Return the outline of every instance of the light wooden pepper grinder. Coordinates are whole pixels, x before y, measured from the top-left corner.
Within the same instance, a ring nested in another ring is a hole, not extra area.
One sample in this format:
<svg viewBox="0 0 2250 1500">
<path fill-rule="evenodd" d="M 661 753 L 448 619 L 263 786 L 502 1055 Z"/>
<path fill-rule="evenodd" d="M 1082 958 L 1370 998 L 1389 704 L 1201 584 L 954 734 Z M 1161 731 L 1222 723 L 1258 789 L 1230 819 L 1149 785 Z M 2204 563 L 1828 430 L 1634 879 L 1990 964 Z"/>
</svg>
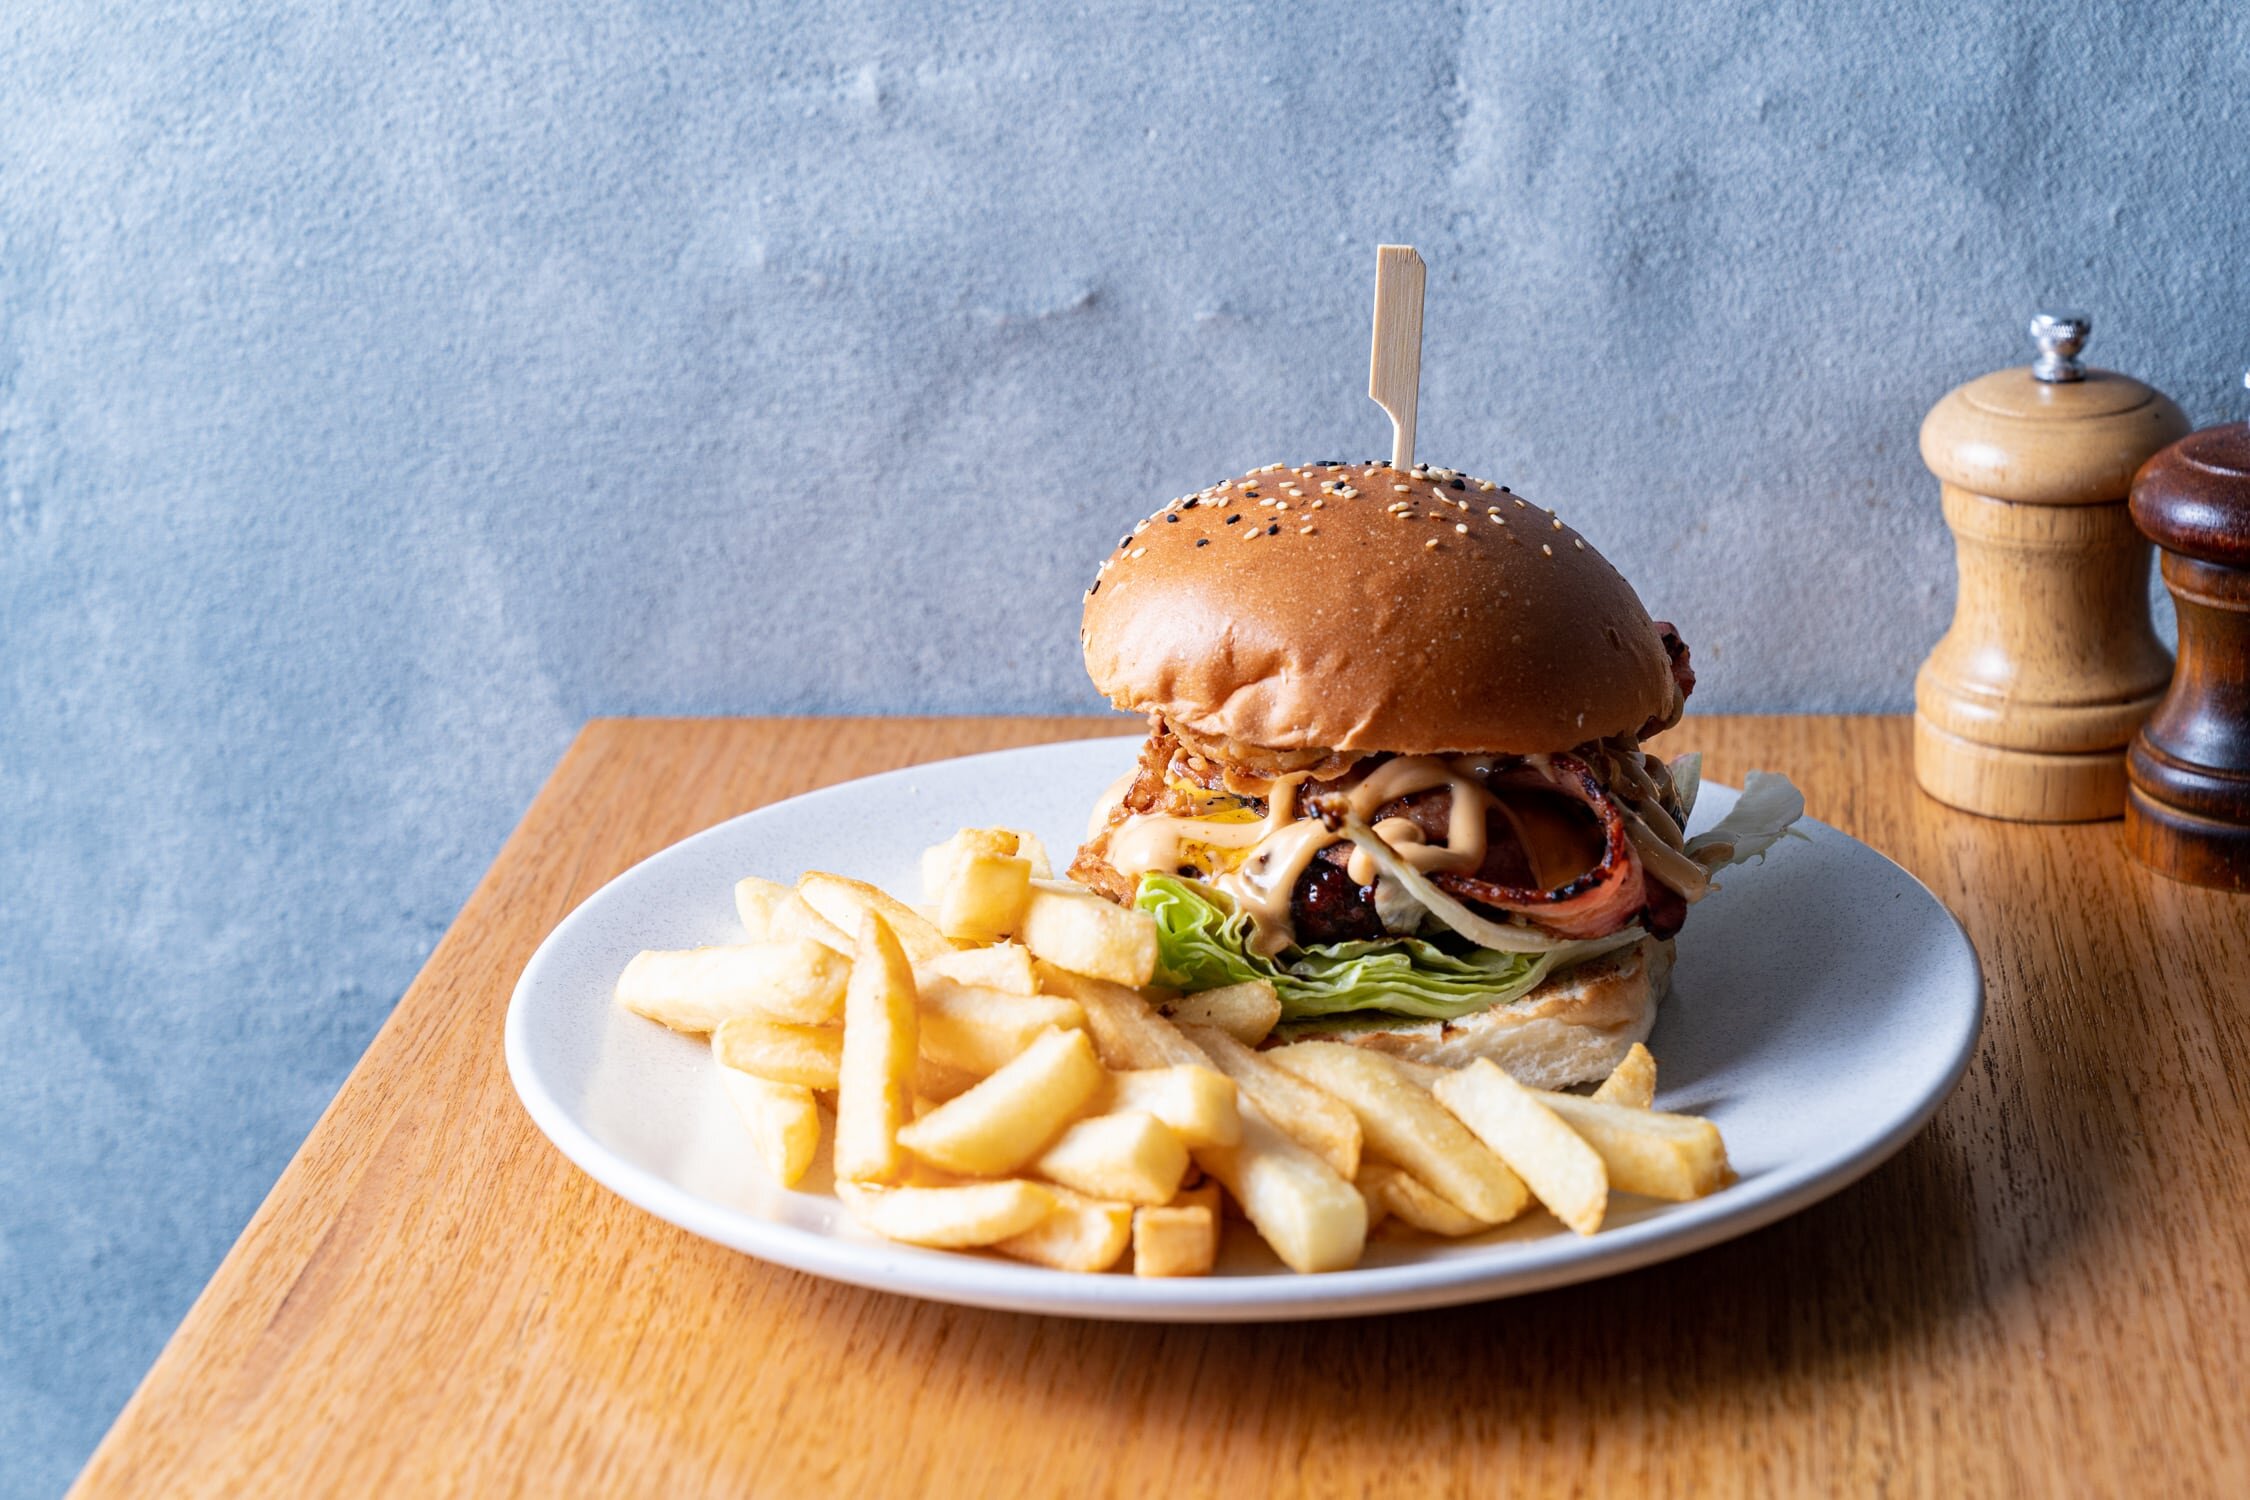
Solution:
<svg viewBox="0 0 2250 1500">
<path fill-rule="evenodd" d="M 1943 514 L 1955 537 L 1959 587 L 1954 621 L 1917 675 L 1914 769 L 1931 797 L 1974 813 L 2019 821 L 2066 822 L 2117 817 L 2124 810 L 2126 746 L 2165 691 L 2172 665 L 2152 626 L 2147 604 L 2149 549 L 2128 512 L 2127 492 L 2142 461 L 2188 431 L 2184 416 L 2165 395 L 2132 378 L 2078 364 L 2091 324 L 2081 315 L 2042 313 L 2030 325 L 2038 356 L 2032 365 L 1994 372 L 1954 389 L 1932 409 L 1921 428 L 1921 456 L 1941 482 Z"/>
<path fill-rule="evenodd" d="M 2140 471 L 2132 487 L 2131 509 L 2142 530 L 2162 549 L 2161 572 L 2177 606 L 2180 662 L 2168 693 L 2134 740 L 2128 764 L 2131 791 L 2125 815 L 2124 843 L 2135 859 L 2177 880 L 2237 891 L 2250 891 L 2250 424 L 2237 422 L 2193 433 L 2155 455 Z"/>
</svg>

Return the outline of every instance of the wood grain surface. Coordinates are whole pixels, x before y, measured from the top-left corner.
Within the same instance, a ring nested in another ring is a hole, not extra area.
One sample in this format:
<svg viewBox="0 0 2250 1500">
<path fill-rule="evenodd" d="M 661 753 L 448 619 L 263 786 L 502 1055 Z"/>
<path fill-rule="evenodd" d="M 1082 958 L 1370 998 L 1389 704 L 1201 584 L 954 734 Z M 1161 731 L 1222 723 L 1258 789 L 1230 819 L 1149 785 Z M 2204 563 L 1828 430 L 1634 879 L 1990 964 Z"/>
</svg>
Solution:
<svg viewBox="0 0 2250 1500">
<path fill-rule="evenodd" d="M 1100 720 L 599 721 L 586 729 L 93 1457 L 78 1495 L 1322 1494 L 2250 1494 L 2250 1093 L 2239 1070 L 2250 1006 L 2250 900 L 2169 883 L 2121 857 L 2116 824 L 2045 826 L 1980 822 L 1914 789 L 1907 719 L 1692 718 L 1666 743 L 1706 748 L 1717 780 L 1765 766 L 1796 777 L 1814 811 L 1916 871 L 1962 917 L 1986 965 L 1990 1020 L 1967 1079 L 1928 1129 L 1891 1162 L 1839 1196 L 1748 1238 L 1623 1277 L 1478 1307 L 1340 1322 L 1222 1328 L 1119 1325 L 957 1309 L 831 1285 L 710 1245 L 626 1205 L 572 1167 L 533 1130 L 505 1079 L 500 1030 L 509 989 L 539 939 L 610 876 L 677 838 L 775 798 L 910 761 L 1118 729 Z"/>
</svg>

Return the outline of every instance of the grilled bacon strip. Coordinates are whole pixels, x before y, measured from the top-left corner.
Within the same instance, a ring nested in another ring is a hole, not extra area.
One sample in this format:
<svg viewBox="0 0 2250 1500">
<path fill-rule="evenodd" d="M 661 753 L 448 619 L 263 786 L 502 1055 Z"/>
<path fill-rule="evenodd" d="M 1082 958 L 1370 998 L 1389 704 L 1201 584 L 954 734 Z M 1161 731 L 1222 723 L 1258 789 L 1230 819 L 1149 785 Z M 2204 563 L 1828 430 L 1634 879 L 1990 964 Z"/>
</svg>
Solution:
<svg viewBox="0 0 2250 1500">
<path fill-rule="evenodd" d="M 1545 886 L 1524 878 L 1541 863 L 1537 852 L 1526 848 L 1521 838 L 1493 837 L 1483 867 L 1471 874 L 1435 872 L 1430 880 L 1448 893 L 1491 909 L 1520 915 L 1561 936 L 1584 939 L 1605 936 L 1630 924 L 1648 903 L 1647 883 L 1619 810 L 1589 766 L 1572 755 L 1547 756 L 1548 775 L 1528 766 L 1498 775 L 1490 787 L 1506 808 L 1510 789 L 1568 794 L 1582 803 L 1597 821 L 1601 849 L 1593 865 L 1557 884 Z"/>
</svg>

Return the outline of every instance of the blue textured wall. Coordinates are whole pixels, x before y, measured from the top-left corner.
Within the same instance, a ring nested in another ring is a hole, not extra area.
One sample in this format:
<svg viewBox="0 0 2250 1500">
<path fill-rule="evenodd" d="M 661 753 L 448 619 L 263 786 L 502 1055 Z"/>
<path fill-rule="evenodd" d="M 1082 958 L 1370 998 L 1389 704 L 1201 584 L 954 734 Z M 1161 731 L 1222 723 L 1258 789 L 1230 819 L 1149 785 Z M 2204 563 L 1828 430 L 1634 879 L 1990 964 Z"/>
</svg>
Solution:
<svg viewBox="0 0 2250 1500">
<path fill-rule="evenodd" d="M 1528 2 L 1490 9 L 1178 4 L 1135 12 L 997 0 L 938 23 L 898 0 L 747 16 L 726 5 L 62 5 L 0 6 L 0 1448 L 1 1488 L 49 1494 L 66 1482 L 432 944 L 579 721 L 598 712 L 1090 709 L 1073 646 L 1078 590 L 1121 523 L 1168 495 L 1269 459 L 1383 451 L 1387 429 L 1362 394 L 1372 245 L 1412 240 L 1432 265 L 1421 451 L 1560 505 L 1689 634 L 1712 708 L 1897 708 L 1950 603 L 1949 551 L 1913 442 L 1920 414 L 1951 383 L 2022 356 L 2020 322 L 2044 298 L 2096 313 L 2095 359 L 2154 378 L 2201 419 L 2226 414 L 2250 338 L 2243 139 L 2250 10 L 2058 0 L 1892 7 Z"/>
</svg>

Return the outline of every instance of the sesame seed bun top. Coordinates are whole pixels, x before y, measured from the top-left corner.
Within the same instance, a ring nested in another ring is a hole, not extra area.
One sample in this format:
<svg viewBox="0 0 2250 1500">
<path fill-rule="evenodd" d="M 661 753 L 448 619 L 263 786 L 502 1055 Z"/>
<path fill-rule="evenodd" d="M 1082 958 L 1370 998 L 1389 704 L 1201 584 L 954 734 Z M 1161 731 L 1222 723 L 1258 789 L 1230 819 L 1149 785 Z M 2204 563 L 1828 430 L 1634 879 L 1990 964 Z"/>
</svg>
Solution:
<svg viewBox="0 0 2250 1500">
<path fill-rule="evenodd" d="M 1677 692 L 1659 634 L 1629 583 L 1572 529 L 1502 487 L 1442 469 L 1320 464 L 1268 467 L 1170 503 L 1122 540 L 1086 597 L 1081 637 L 1094 684 L 1123 710 L 1155 713 L 1208 746 L 1271 752 L 1555 752 L 1670 715 Z"/>
</svg>

